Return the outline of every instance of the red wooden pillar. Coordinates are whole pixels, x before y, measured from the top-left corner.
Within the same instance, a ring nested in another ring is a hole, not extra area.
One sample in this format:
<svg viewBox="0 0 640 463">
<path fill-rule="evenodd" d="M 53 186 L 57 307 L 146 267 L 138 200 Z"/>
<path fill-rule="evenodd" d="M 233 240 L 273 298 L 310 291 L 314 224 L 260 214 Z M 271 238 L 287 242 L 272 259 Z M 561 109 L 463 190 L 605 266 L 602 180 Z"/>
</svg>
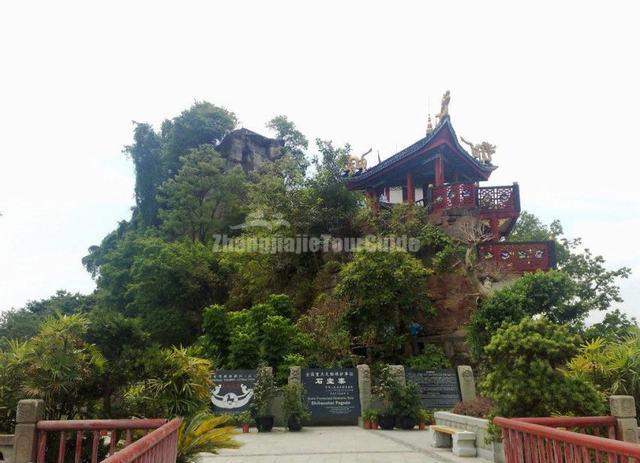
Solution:
<svg viewBox="0 0 640 463">
<path fill-rule="evenodd" d="M 436 187 L 444 185 L 444 164 L 443 160 L 442 155 L 438 155 L 438 156 L 435 160 L 435 185 Z"/>
<path fill-rule="evenodd" d="M 411 172 L 410 172 L 406 174 L 407 199 L 407 203 L 413 205 L 415 202 L 415 188 L 413 176 Z"/>
<path fill-rule="evenodd" d="M 385 187 L 384 192 L 385 197 L 387 202 L 390 202 L 390 187 Z"/>
<path fill-rule="evenodd" d="M 499 221 L 496 215 L 494 215 L 496 214 L 492 215 L 490 219 L 490 223 L 492 238 L 495 242 L 500 240 Z"/>
</svg>

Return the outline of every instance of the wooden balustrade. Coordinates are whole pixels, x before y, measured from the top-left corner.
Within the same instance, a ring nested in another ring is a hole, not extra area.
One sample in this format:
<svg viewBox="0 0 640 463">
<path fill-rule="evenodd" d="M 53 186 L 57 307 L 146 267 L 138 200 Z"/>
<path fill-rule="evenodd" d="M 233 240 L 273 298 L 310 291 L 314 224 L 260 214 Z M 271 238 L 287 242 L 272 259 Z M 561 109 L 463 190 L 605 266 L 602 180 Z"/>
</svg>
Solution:
<svg viewBox="0 0 640 463">
<path fill-rule="evenodd" d="M 131 446 L 135 437 L 135 431 L 142 431 L 145 435 L 141 440 L 151 435 L 149 431 L 158 430 L 168 423 L 166 419 L 121 419 L 113 420 L 107 419 L 105 420 L 63 420 L 55 421 L 41 420 L 36 423 L 36 429 L 38 434 L 37 447 L 37 463 L 44 463 L 53 459 L 47 457 L 47 451 L 53 449 L 57 454 L 57 463 L 64 463 L 67 451 L 73 452 L 75 463 L 86 462 L 97 463 L 101 450 L 111 456 L 125 448 Z M 83 456 L 83 447 L 87 448 L 90 454 L 89 458 Z M 49 439 L 50 433 L 58 433 L 57 440 Z M 108 447 L 99 441 L 108 438 Z"/>
<path fill-rule="evenodd" d="M 555 246 L 555 242 L 551 241 L 542 241 L 538 242 L 491 242 L 478 245 L 478 251 L 480 262 L 494 266 L 505 271 L 518 273 L 527 272 L 538 270 L 548 270 L 555 267 L 556 263 Z"/>
<path fill-rule="evenodd" d="M 640 461 L 640 445 L 615 440 L 615 417 L 550 418 L 511 419 L 496 417 L 493 422 L 502 429 L 502 434 L 506 463 L 629 463 L 633 461 Z M 607 428 L 608 438 L 577 432 L 566 429 L 557 428 L 575 428 L 583 430 Z"/>
</svg>

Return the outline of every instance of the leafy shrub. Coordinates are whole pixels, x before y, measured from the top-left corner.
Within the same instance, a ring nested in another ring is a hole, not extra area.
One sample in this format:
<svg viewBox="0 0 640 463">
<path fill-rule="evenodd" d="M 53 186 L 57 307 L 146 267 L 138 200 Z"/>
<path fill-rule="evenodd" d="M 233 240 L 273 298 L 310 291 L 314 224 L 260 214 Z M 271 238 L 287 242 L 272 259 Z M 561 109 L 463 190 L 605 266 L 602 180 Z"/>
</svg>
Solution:
<svg viewBox="0 0 640 463">
<path fill-rule="evenodd" d="M 98 396 L 97 381 L 104 368 L 104 358 L 96 348 L 84 340 L 89 322 L 83 315 L 74 315 L 60 315 L 47 319 L 40 327 L 38 334 L 25 344 L 22 360 L 23 379 L 20 389 L 28 397 L 44 399 L 47 419 L 75 418 L 83 407 L 89 407 Z"/>
<path fill-rule="evenodd" d="M 252 423 L 253 419 L 249 411 L 245 411 L 235 416 L 235 422 L 240 425 L 247 425 Z"/>
<path fill-rule="evenodd" d="M 368 421 L 377 421 L 379 414 L 380 413 L 376 410 L 371 408 L 366 410 L 365 410 L 363 414 L 362 415 L 363 420 Z"/>
<path fill-rule="evenodd" d="M 256 416 L 271 416 L 271 406 L 276 393 L 276 389 L 273 376 L 266 367 L 262 366 L 257 369 L 256 376 L 256 381 L 254 386 L 253 405 Z"/>
<path fill-rule="evenodd" d="M 186 417 L 191 416 L 208 408 L 210 391 L 212 384 L 212 364 L 207 360 L 191 356 L 186 349 L 173 347 L 149 352 L 149 359 L 147 375 L 146 379 L 130 387 L 125 393 L 125 401 L 132 414 L 148 417 L 172 417 L 179 416 Z"/>
<path fill-rule="evenodd" d="M 411 418 L 418 419 L 420 414 L 421 406 L 420 390 L 417 384 L 410 382 L 404 386 L 396 383 L 391 389 L 391 398 L 393 414 L 397 416 L 403 416 Z"/>
<path fill-rule="evenodd" d="M 305 391 L 302 384 L 296 382 L 285 385 L 282 389 L 283 395 L 283 407 L 285 418 L 287 419 L 291 417 L 296 418 L 301 421 L 307 419 L 310 415 L 308 410 L 304 402 L 304 395 Z"/>
<path fill-rule="evenodd" d="M 424 351 L 422 354 L 408 358 L 405 362 L 405 367 L 412 369 L 424 369 L 428 370 L 433 369 L 450 368 L 451 364 L 448 358 L 444 352 L 440 347 L 430 344 L 425 344 Z"/>
<path fill-rule="evenodd" d="M 522 416 L 550 416 L 555 413 L 572 414 L 587 416 L 602 415 L 605 411 L 603 395 L 597 391 L 591 383 L 581 378 L 567 376 L 560 368 L 576 353 L 579 340 L 578 335 L 572 335 L 566 326 L 555 324 L 545 319 L 524 318 L 520 323 L 499 329 L 485 349 L 488 372 L 482 384 L 485 396 L 491 400 L 494 405 L 494 411 L 497 415 L 509 417 Z"/>
<path fill-rule="evenodd" d="M 452 413 L 480 418 L 487 418 L 491 414 L 492 404 L 490 400 L 481 396 L 479 396 L 474 399 L 460 402 L 452 409 Z"/>
<path fill-rule="evenodd" d="M 180 427 L 178 433 L 178 442 L 177 463 L 194 463 L 198 460 L 197 456 L 201 453 L 218 453 L 219 449 L 224 448 L 238 448 L 240 444 L 232 438 L 235 432 L 228 416 L 215 416 L 207 412 L 203 412 L 185 420 Z"/>
<path fill-rule="evenodd" d="M 433 413 L 428 410 L 424 409 L 419 410 L 418 418 L 419 422 L 421 422 L 425 424 L 429 424 L 434 423 L 434 417 Z"/>
<path fill-rule="evenodd" d="M 567 370 L 571 376 L 587 380 L 598 386 L 600 390 L 609 395 L 633 395 L 636 401 L 636 407 L 640 410 L 640 331 L 634 329 L 632 334 L 619 342 L 614 340 L 609 341 L 602 338 L 597 338 L 582 345 L 577 354 L 567 364 Z"/>
<path fill-rule="evenodd" d="M 484 347 L 488 345 L 492 337 L 503 324 L 511 324 L 520 322 L 523 318 L 543 314 L 550 320 L 559 323 L 565 323 L 578 319 L 584 315 L 581 307 L 575 303 L 576 288 L 574 283 L 566 273 L 554 271 L 525 274 L 512 285 L 495 292 L 490 298 L 483 300 L 477 309 L 472 313 L 468 328 L 468 342 L 472 355 L 479 360 L 484 354 Z"/>
</svg>

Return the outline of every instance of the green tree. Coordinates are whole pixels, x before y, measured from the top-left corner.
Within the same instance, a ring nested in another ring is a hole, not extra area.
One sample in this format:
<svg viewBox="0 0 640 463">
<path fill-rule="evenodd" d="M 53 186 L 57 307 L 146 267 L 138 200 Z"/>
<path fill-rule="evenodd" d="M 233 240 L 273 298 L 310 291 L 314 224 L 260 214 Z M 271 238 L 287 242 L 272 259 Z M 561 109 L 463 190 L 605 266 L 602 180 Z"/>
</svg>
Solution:
<svg viewBox="0 0 640 463">
<path fill-rule="evenodd" d="M 145 238 L 142 243 L 142 247 L 135 257 L 129 271 L 125 294 L 126 302 L 126 313 L 132 316 L 140 317 L 154 340 L 164 345 L 191 344 L 200 332 L 202 311 L 204 307 L 222 300 L 225 294 L 224 276 L 219 273 L 217 260 L 211 249 L 205 245 L 198 242 L 179 242 L 169 243 L 157 238 Z"/>
<path fill-rule="evenodd" d="M 279 115 L 270 120 L 266 126 L 270 129 L 276 132 L 276 137 L 284 142 L 284 155 L 292 159 L 297 167 L 301 175 L 305 174 L 308 163 L 305 152 L 308 148 L 308 139 L 297 128 L 295 124 L 283 115 Z"/>
<path fill-rule="evenodd" d="M 356 252 L 352 261 L 342 267 L 339 276 L 339 283 L 336 289 L 336 295 L 347 303 L 349 308 L 346 316 L 351 332 L 362 339 L 373 339 L 378 348 L 378 353 L 388 358 L 394 356 L 389 347 L 401 344 L 400 340 L 406 335 L 408 324 L 420 317 L 430 315 L 431 306 L 426 296 L 425 279 L 429 273 L 418 259 L 401 250 L 364 250 Z M 369 341 L 364 341 L 369 361 L 373 361 L 374 351 Z"/>
<path fill-rule="evenodd" d="M 605 259 L 599 255 L 593 255 L 589 249 L 583 247 L 581 238 L 570 239 L 564 236 L 563 228 L 558 220 L 553 221 L 549 226 L 545 225 L 534 215 L 525 211 L 521 215 L 509 239 L 510 241 L 551 240 L 556 241 L 557 268 L 571 278 L 576 286 L 575 291 L 577 297 L 585 312 L 593 310 L 608 310 L 614 302 L 623 302 L 617 282 L 619 278 L 629 278 L 631 271 L 628 267 L 622 267 L 612 270 L 607 269 Z"/>
<path fill-rule="evenodd" d="M 80 416 L 82 410 L 89 407 L 98 396 L 96 386 L 103 371 L 105 361 L 98 349 L 85 341 L 88 324 L 87 317 L 75 313 L 74 315 L 61 315 L 50 318 L 42 324 L 37 335 L 27 342 L 23 359 L 24 380 L 21 386 L 24 393 L 29 397 L 44 399 L 47 419 L 73 419 Z"/>
<path fill-rule="evenodd" d="M 88 314 L 88 323 L 85 339 L 99 350 L 106 361 L 98 380 L 98 391 L 102 398 L 102 408 L 101 415 L 106 418 L 116 416 L 125 416 L 121 411 L 112 409 L 113 397 L 122 393 L 125 388 L 139 379 L 148 344 L 149 336 L 143 329 L 141 321 L 135 318 L 128 318 L 116 311 L 97 308 Z"/>
<path fill-rule="evenodd" d="M 134 122 L 134 143 L 124 148 L 123 152 L 132 159 L 136 176 L 135 183 L 136 213 L 139 217 L 143 226 L 154 226 L 158 224 L 158 205 L 156 195 L 164 175 L 160 152 L 161 146 L 161 138 L 153 129 L 150 124 Z"/>
<path fill-rule="evenodd" d="M 173 240 L 184 237 L 194 241 L 205 243 L 212 241 L 214 233 L 229 232 L 228 226 L 243 222 L 243 205 L 246 183 L 244 173 L 239 166 L 228 171 L 224 170 L 224 161 L 211 145 L 203 145 L 181 158 L 182 166 L 176 176 L 162 185 L 159 202 L 163 205 L 160 215 L 163 230 L 169 239 Z"/>
<path fill-rule="evenodd" d="M 472 354 L 478 359 L 482 357 L 484 348 L 489 342 L 492 337 L 503 324 L 517 323 L 525 317 L 543 314 L 552 321 L 559 323 L 572 323 L 579 326 L 586 315 L 587 311 L 576 297 L 576 286 L 567 274 L 559 271 L 527 273 L 510 285 L 496 292 L 490 297 L 482 301 L 471 316 L 467 331 L 469 344 Z"/>
<path fill-rule="evenodd" d="M 583 337 L 587 340 L 592 340 L 600 337 L 608 341 L 617 342 L 622 342 L 629 336 L 635 333 L 638 328 L 637 322 L 635 318 L 622 313 L 618 308 L 604 315 L 603 320 L 588 327 L 584 330 Z"/>
<path fill-rule="evenodd" d="M 201 347 L 206 358 L 219 361 L 215 364 L 221 364 L 229 356 L 231 328 L 230 321 L 224 306 L 217 304 L 204 308 L 203 315 L 203 333 L 198 343 Z"/>
<path fill-rule="evenodd" d="M 590 416 L 601 415 L 605 413 L 604 397 L 592 384 L 582 379 L 567 375 L 561 369 L 577 351 L 580 337 L 571 332 L 566 326 L 555 324 L 543 318 L 537 319 L 526 318 L 518 323 L 500 328 L 485 348 L 488 373 L 481 385 L 485 395 L 494 403 L 494 414 L 507 417 L 528 416 L 550 416 L 557 413 L 581 416 Z"/>
<path fill-rule="evenodd" d="M 166 173 L 165 179 L 170 178 L 178 172 L 181 166 L 181 157 L 185 155 L 191 150 L 205 144 L 215 145 L 221 141 L 225 135 L 236 127 L 237 121 L 235 114 L 221 107 L 203 101 L 194 103 L 189 109 L 184 111 L 177 117 L 171 120 L 165 120 L 162 125 L 161 133 L 162 141 L 161 154 Z"/>
<path fill-rule="evenodd" d="M 24 369 L 24 357 L 26 353 L 27 342 L 19 341 L 14 339 L 6 342 L 4 346 L 0 346 L 0 432 L 7 433 L 12 433 L 15 425 L 16 410 L 17 404 L 20 399 L 24 397 L 22 389 L 25 374 Z"/>
<path fill-rule="evenodd" d="M 24 308 L 10 310 L 5 312 L 0 315 L 0 339 L 13 339 L 26 340 L 31 338 L 36 335 L 42 322 L 48 318 L 56 314 L 70 315 L 76 313 L 84 313 L 90 310 L 95 303 L 95 298 L 91 295 L 83 295 L 79 293 L 73 293 L 63 290 L 57 290 L 54 296 L 37 301 L 28 301 Z"/>
</svg>

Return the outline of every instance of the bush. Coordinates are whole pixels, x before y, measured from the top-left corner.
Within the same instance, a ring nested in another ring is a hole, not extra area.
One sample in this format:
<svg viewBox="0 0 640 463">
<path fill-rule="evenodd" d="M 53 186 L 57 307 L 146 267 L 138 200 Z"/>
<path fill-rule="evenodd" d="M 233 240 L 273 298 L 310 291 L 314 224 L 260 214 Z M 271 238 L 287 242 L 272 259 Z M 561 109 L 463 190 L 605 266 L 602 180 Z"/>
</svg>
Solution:
<svg viewBox="0 0 640 463">
<path fill-rule="evenodd" d="M 460 402 L 452 409 L 452 413 L 480 418 L 486 418 L 490 416 L 492 408 L 492 404 L 490 400 L 481 396 L 479 396 L 474 399 Z"/>
<path fill-rule="evenodd" d="M 428 410 L 424 409 L 419 410 L 418 418 L 419 422 L 426 424 L 431 424 L 435 422 L 433 413 Z"/>
<path fill-rule="evenodd" d="M 191 416 L 208 408 L 209 404 L 209 395 L 212 384 L 211 378 L 213 373 L 210 361 L 196 357 L 190 356 L 186 349 L 176 347 L 148 352 L 149 358 L 147 375 L 146 379 L 130 387 L 125 393 L 125 402 L 131 414 L 147 417 L 172 417 L 179 416 L 186 417 Z"/>
<path fill-rule="evenodd" d="M 303 385 L 299 383 L 291 383 L 286 385 L 282 388 L 283 396 L 283 407 L 285 419 L 292 418 L 296 418 L 302 422 L 310 416 L 309 412 L 303 400 L 305 391 Z"/>
<path fill-rule="evenodd" d="M 256 380 L 254 387 L 253 406 L 255 411 L 255 415 L 259 417 L 266 416 L 271 416 L 271 405 L 276 393 L 276 388 L 274 382 L 273 376 L 266 367 L 262 366 L 257 369 Z"/>
<path fill-rule="evenodd" d="M 580 416 L 602 415 L 605 411 L 604 398 L 589 382 L 577 377 L 569 377 L 561 369 L 569 358 L 576 354 L 579 337 L 571 334 L 567 327 L 555 324 L 545 319 L 536 319 L 526 318 L 519 323 L 499 329 L 485 349 L 488 373 L 482 384 L 485 394 L 494 404 L 494 412 L 498 415 L 507 417 L 526 416 L 550 416 L 554 414 L 574 414 Z"/>
<path fill-rule="evenodd" d="M 393 414 L 397 416 L 402 416 L 418 420 L 421 408 L 420 388 L 414 383 L 411 382 L 404 386 L 397 384 L 391 388 L 391 398 Z"/>
<path fill-rule="evenodd" d="M 520 322 L 524 317 L 531 317 L 542 314 L 552 321 L 558 323 L 565 323 L 580 319 L 585 315 L 575 300 L 575 284 L 566 273 L 554 271 L 525 274 L 511 285 L 495 292 L 492 296 L 484 300 L 472 314 L 468 327 L 468 342 L 472 355 L 477 359 L 481 359 L 484 354 L 484 349 L 498 329 L 505 323 L 511 324 Z"/>
<path fill-rule="evenodd" d="M 371 408 L 366 410 L 365 410 L 363 414 L 362 413 L 362 418 L 364 421 L 368 421 L 373 422 L 378 420 L 379 412 L 376 410 Z"/>
<path fill-rule="evenodd" d="M 408 358 L 405 362 L 405 367 L 412 369 L 424 369 L 429 370 L 433 369 L 450 368 L 451 364 L 448 358 L 444 352 L 440 347 L 430 344 L 425 344 L 424 351 L 422 354 Z"/>
</svg>

